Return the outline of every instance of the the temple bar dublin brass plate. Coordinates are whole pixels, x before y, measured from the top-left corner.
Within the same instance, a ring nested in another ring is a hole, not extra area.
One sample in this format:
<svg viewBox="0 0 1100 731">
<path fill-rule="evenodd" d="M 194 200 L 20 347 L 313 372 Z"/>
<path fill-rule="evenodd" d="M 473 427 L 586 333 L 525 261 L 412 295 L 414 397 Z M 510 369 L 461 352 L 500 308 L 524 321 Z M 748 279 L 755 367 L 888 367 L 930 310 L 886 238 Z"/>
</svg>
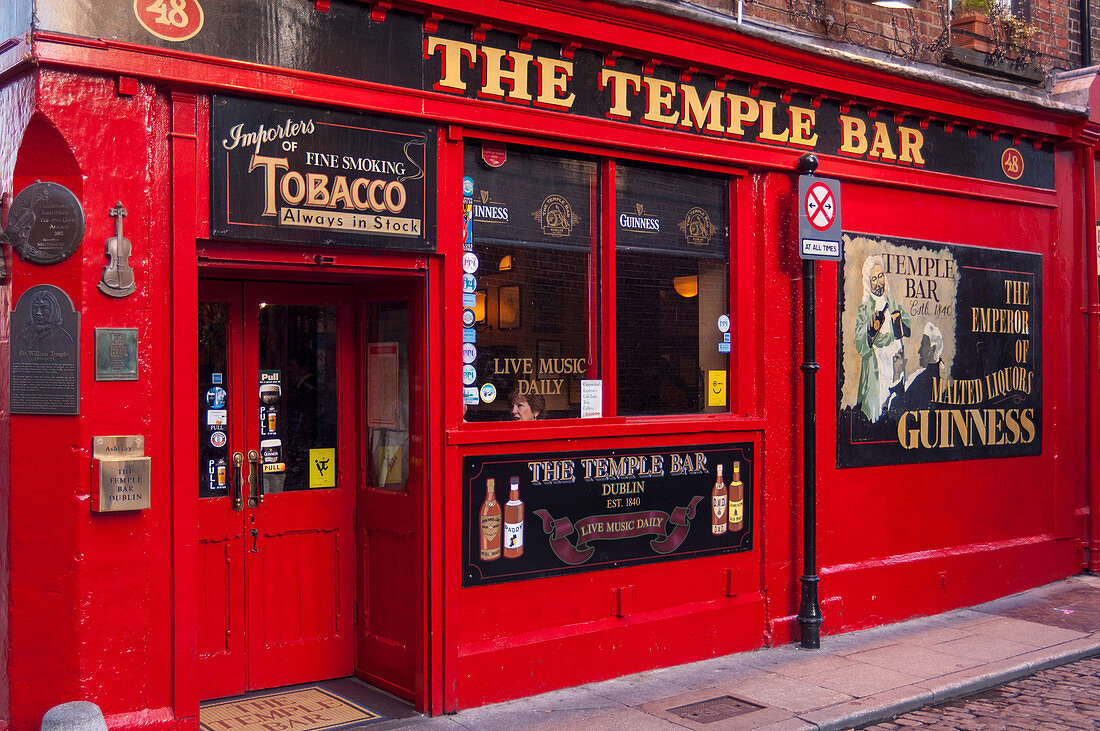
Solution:
<svg viewBox="0 0 1100 731">
<path fill-rule="evenodd" d="M 75 311 L 71 300 L 63 290 L 52 285 L 35 285 L 20 296 L 10 314 L 10 329 L 11 337 L 9 383 L 10 411 L 14 414 L 78 414 L 80 401 L 79 386 L 79 313 Z"/>
<path fill-rule="evenodd" d="M 151 458 L 143 456 L 145 438 L 137 436 L 98 436 L 93 439 L 93 457 L 98 477 L 96 489 L 92 493 L 92 510 L 96 512 L 114 512 L 150 509 L 150 492 Z"/>
<path fill-rule="evenodd" d="M 138 381 L 138 332 L 136 328 L 95 328 L 95 381 Z"/>
<path fill-rule="evenodd" d="M 79 246 L 85 232 L 85 217 L 82 207 L 74 194 L 65 187 L 57 183 L 37 181 L 26 188 L 15 197 L 9 212 L 5 234 L 14 248 L 24 260 L 41 265 L 59 264 L 73 254 Z"/>
</svg>

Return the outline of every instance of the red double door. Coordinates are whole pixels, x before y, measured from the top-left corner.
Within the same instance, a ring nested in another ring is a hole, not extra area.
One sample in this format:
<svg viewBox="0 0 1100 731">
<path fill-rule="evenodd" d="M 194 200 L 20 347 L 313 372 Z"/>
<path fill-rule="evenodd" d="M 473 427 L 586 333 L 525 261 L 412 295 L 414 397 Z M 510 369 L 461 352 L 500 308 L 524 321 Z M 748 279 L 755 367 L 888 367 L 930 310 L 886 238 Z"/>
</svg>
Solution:
<svg viewBox="0 0 1100 731">
<path fill-rule="evenodd" d="M 423 493 L 419 437 L 422 409 L 408 387 L 416 380 L 416 340 L 408 337 L 415 301 L 407 292 L 386 294 L 386 287 L 203 280 L 200 284 L 199 337 L 199 697 L 219 698 L 267 688 L 356 674 L 413 700 L 421 670 L 421 600 L 418 517 Z"/>
</svg>

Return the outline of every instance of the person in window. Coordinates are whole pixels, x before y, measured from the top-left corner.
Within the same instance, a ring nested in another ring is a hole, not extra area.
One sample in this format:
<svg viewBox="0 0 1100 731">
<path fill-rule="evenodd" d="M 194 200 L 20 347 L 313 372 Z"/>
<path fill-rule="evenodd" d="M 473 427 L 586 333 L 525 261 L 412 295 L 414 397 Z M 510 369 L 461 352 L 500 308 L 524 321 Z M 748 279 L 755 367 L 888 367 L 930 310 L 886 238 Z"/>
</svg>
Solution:
<svg viewBox="0 0 1100 731">
<path fill-rule="evenodd" d="M 539 420 L 545 410 L 546 404 L 545 399 L 542 395 L 533 393 L 523 394 L 517 390 L 512 392 L 511 397 L 512 407 L 511 412 L 513 419 L 522 421 Z"/>
</svg>

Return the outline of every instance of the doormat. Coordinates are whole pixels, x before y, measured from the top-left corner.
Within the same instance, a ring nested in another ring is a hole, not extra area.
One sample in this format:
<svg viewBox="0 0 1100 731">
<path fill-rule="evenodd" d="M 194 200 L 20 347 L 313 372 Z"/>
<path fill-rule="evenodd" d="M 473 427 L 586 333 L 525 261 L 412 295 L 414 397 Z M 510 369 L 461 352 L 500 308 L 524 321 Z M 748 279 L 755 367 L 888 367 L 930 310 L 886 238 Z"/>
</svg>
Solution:
<svg viewBox="0 0 1100 731">
<path fill-rule="evenodd" d="M 317 731 L 342 728 L 348 726 L 383 719 L 383 715 L 317 686 L 304 686 L 291 690 L 233 700 L 203 704 L 200 709 L 200 726 L 203 731 Z"/>
</svg>

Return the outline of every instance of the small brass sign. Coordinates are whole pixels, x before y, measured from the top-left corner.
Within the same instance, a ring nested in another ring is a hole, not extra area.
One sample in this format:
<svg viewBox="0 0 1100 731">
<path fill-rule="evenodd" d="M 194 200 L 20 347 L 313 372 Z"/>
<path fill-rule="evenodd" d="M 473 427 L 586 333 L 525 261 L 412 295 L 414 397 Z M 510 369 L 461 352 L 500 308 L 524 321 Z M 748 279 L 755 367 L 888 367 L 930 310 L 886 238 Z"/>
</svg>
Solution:
<svg viewBox="0 0 1100 731">
<path fill-rule="evenodd" d="M 98 436 L 93 439 L 93 459 L 115 459 L 127 457 L 144 455 L 144 437 L 140 435 L 127 435 L 123 436 Z"/>
<path fill-rule="evenodd" d="M 93 441 L 93 454 L 98 476 L 98 489 L 92 493 L 92 510 L 96 512 L 113 512 L 138 510 L 151 508 L 150 493 L 151 458 L 143 455 L 144 437 L 137 436 L 107 436 L 95 437 Z"/>
</svg>

